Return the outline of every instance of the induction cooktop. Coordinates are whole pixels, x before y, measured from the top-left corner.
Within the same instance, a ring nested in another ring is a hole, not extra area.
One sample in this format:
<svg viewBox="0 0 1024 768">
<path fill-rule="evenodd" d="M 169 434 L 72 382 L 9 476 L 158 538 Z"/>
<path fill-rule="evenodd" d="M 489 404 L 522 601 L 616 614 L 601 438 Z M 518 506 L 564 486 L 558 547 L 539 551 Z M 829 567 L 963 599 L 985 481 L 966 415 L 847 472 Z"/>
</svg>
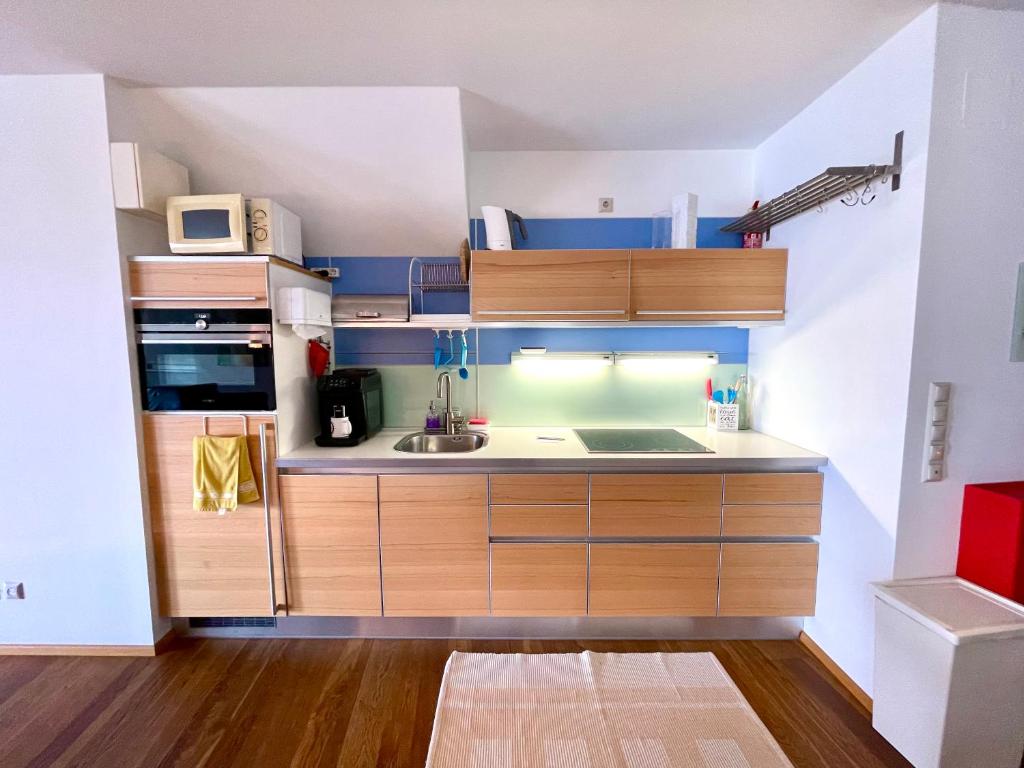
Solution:
<svg viewBox="0 0 1024 768">
<path fill-rule="evenodd" d="M 573 429 L 589 453 L 715 453 L 709 449 L 674 429 L 625 429 L 603 428 L 601 429 Z"/>
</svg>

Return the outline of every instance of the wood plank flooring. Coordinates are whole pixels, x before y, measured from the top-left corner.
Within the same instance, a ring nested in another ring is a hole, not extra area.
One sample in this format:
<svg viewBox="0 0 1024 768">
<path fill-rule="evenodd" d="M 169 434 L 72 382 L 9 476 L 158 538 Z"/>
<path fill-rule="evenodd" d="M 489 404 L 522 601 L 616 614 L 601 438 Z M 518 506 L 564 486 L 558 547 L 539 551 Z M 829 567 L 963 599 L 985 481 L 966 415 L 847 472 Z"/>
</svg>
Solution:
<svg viewBox="0 0 1024 768">
<path fill-rule="evenodd" d="M 88 658 L 0 657 L 0 765 L 4 768 L 55 768 L 63 766 L 106 768 L 336 767 L 343 768 L 424 766 L 444 663 L 452 650 L 487 652 L 713 651 L 797 768 L 877 768 L 909 765 L 871 728 L 869 715 L 800 644 L 794 641 L 555 641 L 182 639 L 157 658 Z"/>
</svg>

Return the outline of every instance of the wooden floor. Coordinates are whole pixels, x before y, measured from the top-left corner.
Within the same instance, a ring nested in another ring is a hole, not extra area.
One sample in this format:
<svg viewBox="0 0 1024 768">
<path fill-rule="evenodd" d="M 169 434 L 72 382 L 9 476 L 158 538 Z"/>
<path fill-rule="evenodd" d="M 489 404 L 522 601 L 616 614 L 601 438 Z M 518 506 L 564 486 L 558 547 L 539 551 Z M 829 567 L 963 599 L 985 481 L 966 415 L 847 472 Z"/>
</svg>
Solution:
<svg viewBox="0 0 1024 768">
<path fill-rule="evenodd" d="M 796 641 L 641 642 L 366 640 L 278 640 L 184 639 L 156 659 L 0 657 L 0 765 L 4 768 L 82 766 L 109 768 L 336 766 L 340 768 L 424 766 L 444 661 L 452 650 L 498 652 L 658 651 L 713 651 L 797 767 L 862 768 L 909 765 L 870 727 L 870 717 Z"/>
</svg>

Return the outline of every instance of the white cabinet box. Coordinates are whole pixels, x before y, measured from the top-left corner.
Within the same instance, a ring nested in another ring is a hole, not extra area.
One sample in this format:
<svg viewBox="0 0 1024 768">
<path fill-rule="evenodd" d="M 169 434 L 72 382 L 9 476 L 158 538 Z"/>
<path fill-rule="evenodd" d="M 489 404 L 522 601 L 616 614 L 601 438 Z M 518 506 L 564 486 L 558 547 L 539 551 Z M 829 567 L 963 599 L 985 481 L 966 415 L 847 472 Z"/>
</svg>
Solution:
<svg viewBox="0 0 1024 768">
<path fill-rule="evenodd" d="M 875 585 L 876 635 L 873 712 L 873 727 L 917 768 L 1019 768 L 1024 747 L 1024 608 L 956 576 L 891 582 Z"/>
<path fill-rule="evenodd" d="M 186 195 L 190 193 L 188 168 L 157 152 L 132 142 L 111 142 L 110 147 L 112 176 L 115 205 L 117 209 L 164 220 L 166 216 L 166 199 L 171 196 Z"/>
</svg>

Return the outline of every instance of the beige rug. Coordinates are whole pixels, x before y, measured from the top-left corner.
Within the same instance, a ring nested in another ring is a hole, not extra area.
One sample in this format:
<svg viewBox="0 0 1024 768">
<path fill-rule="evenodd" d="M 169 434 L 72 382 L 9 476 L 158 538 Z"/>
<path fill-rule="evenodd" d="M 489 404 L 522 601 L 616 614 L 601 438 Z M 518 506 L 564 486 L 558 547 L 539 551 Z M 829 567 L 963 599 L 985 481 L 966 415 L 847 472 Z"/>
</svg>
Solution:
<svg viewBox="0 0 1024 768">
<path fill-rule="evenodd" d="M 792 768 L 791 764 L 712 653 L 544 654 L 471 654 L 454 652 L 448 660 L 442 682 L 426 768 Z"/>
</svg>

